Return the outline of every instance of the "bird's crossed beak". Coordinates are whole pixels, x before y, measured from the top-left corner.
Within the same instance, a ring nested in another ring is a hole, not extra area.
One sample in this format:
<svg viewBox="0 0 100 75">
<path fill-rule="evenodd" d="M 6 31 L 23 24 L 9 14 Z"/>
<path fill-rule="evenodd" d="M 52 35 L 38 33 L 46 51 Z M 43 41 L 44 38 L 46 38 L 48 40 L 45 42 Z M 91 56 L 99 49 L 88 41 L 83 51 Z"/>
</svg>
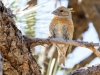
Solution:
<svg viewBox="0 0 100 75">
<path fill-rule="evenodd" d="M 54 10 L 52 13 L 52 14 L 57 15 L 61 14 L 57 11 L 59 10 Z"/>
<path fill-rule="evenodd" d="M 57 10 L 55 10 L 51 13 L 53 14 L 57 14 Z"/>
</svg>

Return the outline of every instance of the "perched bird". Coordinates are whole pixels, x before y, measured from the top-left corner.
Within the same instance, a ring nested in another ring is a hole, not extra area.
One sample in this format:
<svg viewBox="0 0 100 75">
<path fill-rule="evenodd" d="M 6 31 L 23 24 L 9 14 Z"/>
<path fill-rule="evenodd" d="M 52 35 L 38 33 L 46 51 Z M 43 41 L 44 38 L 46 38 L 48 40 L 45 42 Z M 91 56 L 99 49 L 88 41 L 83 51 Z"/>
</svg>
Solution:
<svg viewBox="0 0 100 75">
<path fill-rule="evenodd" d="M 70 40 L 69 39 L 71 40 L 73 37 L 74 28 L 72 18 L 71 11 L 72 9 L 71 8 L 67 8 L 63 6 L 58 7 L 57 9 L 52 12 L 54 15 L 55 15 L 50 24 L 49 30 L 50 30 L 51 37 L 54 38 L 62 38 L 66 40 Z M 56 44 L 58 50 L 59 64 L 60 66 L 61 64 L 65 65 L 65 62 L 66 52 L 69 46 L 70 45 L 60 44 Z"/>
</svg>

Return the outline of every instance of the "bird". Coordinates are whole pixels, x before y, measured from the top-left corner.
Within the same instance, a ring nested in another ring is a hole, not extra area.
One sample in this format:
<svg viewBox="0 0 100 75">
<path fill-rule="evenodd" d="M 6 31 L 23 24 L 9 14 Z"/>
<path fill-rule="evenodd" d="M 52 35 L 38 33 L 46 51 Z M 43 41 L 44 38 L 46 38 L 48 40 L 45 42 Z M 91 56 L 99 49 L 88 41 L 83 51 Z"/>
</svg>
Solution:
<svg viewBox="0 0 100 75">
<path fill-rule="evenodd" d="M 63 6 L 61 6 L 59 7 L 51 13 L 54 14 L 54 16 L 52 20 L 51 21 L 49 28 L 50 34 L 52 38 L 60 38 L 66 40 L 64 41 L 71 40 L 72 40 L 74 31 L 74 27 L 72 19 L 72 14 L 71 13 L 73 9 L 71 8 L 67 8 Z M 63 44 L 55 44 L 57 48 L 58 52 L 59 65 L 63 64 L 64 65 L 65 65 L 65 61 L 67 49 L 68 49 L 69 45 Z"/>
</svg>

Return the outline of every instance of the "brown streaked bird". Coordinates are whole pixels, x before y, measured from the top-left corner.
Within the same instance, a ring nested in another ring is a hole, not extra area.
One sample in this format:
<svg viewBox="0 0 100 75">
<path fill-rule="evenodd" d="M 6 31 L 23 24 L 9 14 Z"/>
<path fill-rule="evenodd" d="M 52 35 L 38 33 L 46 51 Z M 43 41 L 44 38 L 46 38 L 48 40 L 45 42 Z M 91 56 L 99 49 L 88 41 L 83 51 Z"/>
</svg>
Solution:
<svg viewBox="0 0 100 75">
<path fill-rule="evenodd" d="M 54 9 L 53 13 L 55 15 L 50 24 L 49 30 L 50 30 L 51 37 L 54 38 L 62 38 L 66 40 L 70 40 L 68 39 L 72 40 L 73 36 L 74 28 L 72 18 L 71 11 L 72 9 L 71 8 L 67 8 L 63 6 L 58 7 L 55 11 Z M 70 45 L 60 44 L 55 44 L 58 50 L 59 65 L 63 64 L 64 66 L 65 64 L 65 62 L 66 52 L 69 46 Z"/>
</svg>

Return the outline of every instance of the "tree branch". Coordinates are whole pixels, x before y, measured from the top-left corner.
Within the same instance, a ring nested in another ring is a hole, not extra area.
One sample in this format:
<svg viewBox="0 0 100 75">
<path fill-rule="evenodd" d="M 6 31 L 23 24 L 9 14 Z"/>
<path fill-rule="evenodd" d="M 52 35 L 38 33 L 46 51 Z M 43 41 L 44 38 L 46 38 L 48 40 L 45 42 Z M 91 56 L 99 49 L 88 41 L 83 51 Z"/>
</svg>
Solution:
<svg viewBox="0 0 100 75">
<path fill-rule="evenodd" d="M 95 66 L 85 68 L 81 68 L 70 73 L 69 75 L 100 75 L 100 64 L 96 65 L 93 65 Z"/>
<path fill-rule="evenodd" d="M 63 39 L 59 38 L 32 38 L 34 39 L 30 39 L 26 42 L 28 42 L 28 45 L 29 43 L 31 47 L 33 47 L 37 45 L 50 44 L 54 44 L 52 43 L 59 44 L 66 44 L 74 46 L 79 46 L 83 47 L 88 48 L 91 50 L 100 58 L 100 52 L 93 47 L 95 46 L 99 46 L 99 43 L 91 43 L 93 42 L 90 43 L 81 41 L 77 41 L 73 40 L 75 41 L 71 40 L 67 40 L 67 41 Z M 35 44 L 34 45 L 34 43 L 35 43 Z"/>
</svg>

